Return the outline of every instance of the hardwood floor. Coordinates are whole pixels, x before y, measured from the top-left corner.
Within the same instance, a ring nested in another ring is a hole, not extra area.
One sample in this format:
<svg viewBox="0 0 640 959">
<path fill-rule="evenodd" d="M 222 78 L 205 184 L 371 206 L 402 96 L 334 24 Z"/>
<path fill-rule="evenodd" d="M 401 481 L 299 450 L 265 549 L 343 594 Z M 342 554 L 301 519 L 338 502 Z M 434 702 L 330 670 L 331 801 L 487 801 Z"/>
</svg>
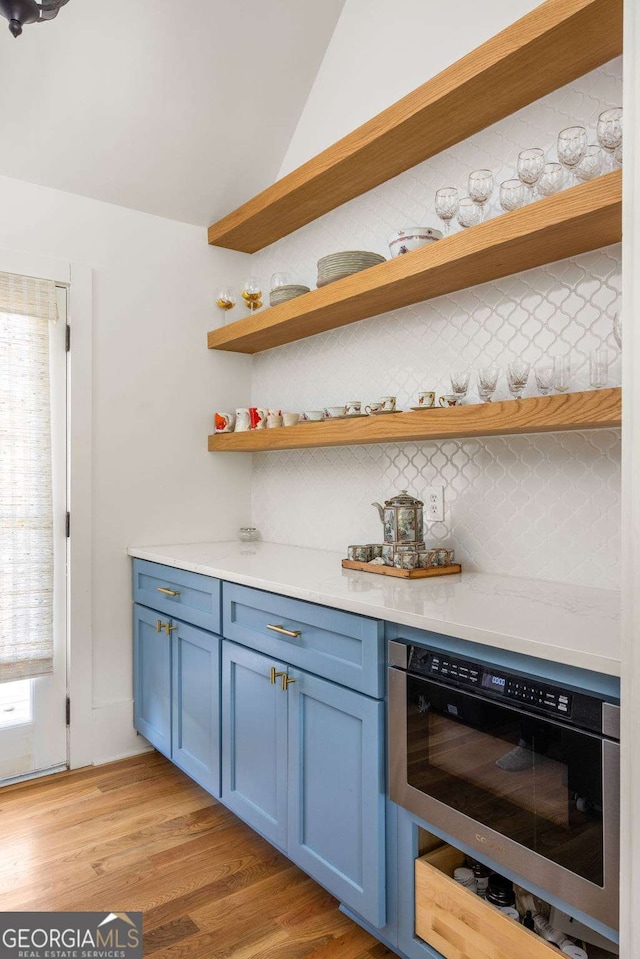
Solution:
<svg viewBox="0 0 640 959">
<path fill-rule="evenodd" d="M 0 911 L 78 910 L 143 911 L 145 955 L 163 959 L 373 959 L 395 956 L 340 912 L 336 900 L 158 753 L 149 753 L 129 760 L 0 789 Z"/>
</svg>

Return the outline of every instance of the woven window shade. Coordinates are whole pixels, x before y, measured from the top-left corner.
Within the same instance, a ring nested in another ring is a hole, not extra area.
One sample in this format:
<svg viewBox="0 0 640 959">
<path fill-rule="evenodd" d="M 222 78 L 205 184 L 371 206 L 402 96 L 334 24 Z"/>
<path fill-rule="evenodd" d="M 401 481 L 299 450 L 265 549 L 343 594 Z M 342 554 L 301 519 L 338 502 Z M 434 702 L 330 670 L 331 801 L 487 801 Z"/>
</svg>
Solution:
<svg viewBox="0 0 640 959">
<path fill-rule="evenodd" d="M 53 667 L 53 528 L 50 383 L 49 368 L 49 324 L 57 319 L 56 292 L 54 282 L 0 273 L 0 682 L 29 678 L 52 673 Z"/>
</svg>

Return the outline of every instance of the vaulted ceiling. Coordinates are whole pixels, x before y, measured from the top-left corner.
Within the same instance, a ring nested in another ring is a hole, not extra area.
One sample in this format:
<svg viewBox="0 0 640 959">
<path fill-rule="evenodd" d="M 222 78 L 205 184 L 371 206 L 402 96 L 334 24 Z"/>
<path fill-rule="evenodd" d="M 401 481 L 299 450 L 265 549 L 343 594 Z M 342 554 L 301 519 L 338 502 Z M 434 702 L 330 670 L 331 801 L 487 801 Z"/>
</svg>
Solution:
<svg viewBox="0 0 640 959">
<path fill-rule="evenodd" d="M 0 174 L 33 182 L 182 221 L 206 225 L 274 181 L 345 0 L 108 0 L 70 0 L 52 22 L 26 27 L 22 36 L 14 40 L 0 19 Z"/>
</svg>

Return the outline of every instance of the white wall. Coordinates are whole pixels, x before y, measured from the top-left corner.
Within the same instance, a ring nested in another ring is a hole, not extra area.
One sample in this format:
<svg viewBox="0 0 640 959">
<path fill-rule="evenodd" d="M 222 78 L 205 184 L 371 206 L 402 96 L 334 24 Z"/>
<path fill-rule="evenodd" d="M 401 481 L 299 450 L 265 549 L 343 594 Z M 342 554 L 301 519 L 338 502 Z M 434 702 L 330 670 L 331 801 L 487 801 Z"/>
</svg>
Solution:
<svg viewBox="0 0 640 959">
<path fill-rule="evenodd" d="M 353 130 L 537 6 L 539 0 L 484 0 L 480 5 L 464 0 L 405 0 L 401 3 L 392 3 L 387 0 L 347 0 L 344 7 L 280 170 L 281 177 Z"/>
<path fill-rule="evenodd" d="M 131 578 L 127 546 L 135 544 L 216 540 L 233 537 L 236 527 L 249 519 L 250 457 L 213 457 L 206 449 L 213 411 L 245 404 L 249 392 L 250 360 L 206 350 L 206 331 L 220 322 L 213 301 L 216 282 L 242 276 L 245 256 L 208 247 L 203 229 L 10 179 L 0 177 L 0 247 L 87 264 L 93 268 L 93 692 L 94 721 L 93 758 L 98 763 L 140 748 L 132 723 Z"/>
</svg>

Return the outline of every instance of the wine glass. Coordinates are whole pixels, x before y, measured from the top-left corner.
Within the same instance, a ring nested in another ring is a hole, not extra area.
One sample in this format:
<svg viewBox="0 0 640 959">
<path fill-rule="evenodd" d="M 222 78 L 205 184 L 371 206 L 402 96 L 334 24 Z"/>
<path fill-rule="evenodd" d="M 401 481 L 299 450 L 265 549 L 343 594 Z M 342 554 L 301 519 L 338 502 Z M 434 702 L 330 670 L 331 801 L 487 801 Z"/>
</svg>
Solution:
<svg viewBox="0 0 640 959">
<path fill-rule="evenodd" d="M 457 215 L 457 220 L 461 227 L 466 228 L 472 227 L 480 223 L 483 218 L 482 208 L 470 197 L 464 197 L 459 200 L 459 207 Z"/>
<path fill-rule="evenodd" d="M 520 359 L 508 363 L 507 372 L 507 377 L 509 390 L 512 395 L 517 399 L 521 398 L 522 394 L 526 388 L 530 372 L 530 363 Z"/>
<path fill-rule="evenodd" d="M 494 181 L 492 172 L 487 169 L 483 169 L 469 173 L 468 184 L 468 190 L 470 199 L 480 207 L 482 214 L 482 219 L 485 219 L 488 202 L 492 195 L 494 188 Z"/>
<path fill-rule="evenodd" d="M 234 308 L 237 302 L 237 296 L 235 290 L 230 287 L 225 287 L 223 288 L 219 288 L 216 294 L 216 305 L 226 316 L 226 312 Z"/>
<path fill-rule="evenodd" d="M 564 173 L 562 165 L 556 162 L 547 162 L 544 167 L 542 174 L 538 183 L 538 191 L 542 196 L 547 197 L 551 196 L 562 190 L 564 178 Z"/>
<path fill-rule="evenodd" d="M 272 274 L 270 286 L 270 291 L 272 292 L 277 289 L 284 286 L 288 286 L 293 284 L 293 278 L 291 274 L 286 272 L 276 272 Z"/>
<path fill-rule="evenodd" d="M 502 182 L 500 186 L 500 204 L 504 212 L 510 212 L 520 208 L 524 202 L 524 189 L 523 184 L 520 179 L 509 179 Z"/>
<path fill-rule="evenodd" d="M 603 111 L 600 115 L 597 122 L 597 138 L 600 145 L 606 153 L 608 160 L 608 168 L 611 170 L 614 166 L 614 158 L 616 149 L 621 146 L 623 133 L 622 126 L 622 107 L 616 107 Z"/>
<path fill-rule="evenodd" d="M 599 389 L 606 386 L 609 378 L 609 355 L 607 349 L 596 349 L 591 351 L 590 356 L 590 385 L 595 389 Z"/>
<path fill-rule="evenodd" d="M 537 364 L 534 369 L 535 378 L 537 387 L 540 393 L 544 396 L 548 395 L 551 391 L 553 387 L 553 367 L 551 363 L 545 360 Z"/>
<path fill-rule="evenodd" d="M 622 166 L 623 162 L 623 145 L 621 141 L 614 151 L 614 158 L 615 162 L 618 166 Z"/>
<path fill-rule="evenodd" d="M 544 151 L 539 148 L 532 148 L 519 152 L 517 163 L 517 170 L 519 178 L 525 186 L 528 192 L 528 203 L 532 202 L 535 198 L 536 186 L 543 172 L 545 164 L 545 160 Z"/>
<path fill-rule="evenodd" d="M 601 175 L 603 168 L 603 152 L 601 148 L 598 144 L 589 144 L 586 149 L 585 154 L 575 167 L 575 175 L 580 182 L 585 182 Z"/>
<path fill-rule="evenodd" d="M 571 185 L 576 185 L 578 182 L 575 175 L 575 168 L 585 154 L 587 146 L 587 133 L 585 128 L 581 126 L 574 126 L 562 130 L 558 136 L 557 147 L 558 158 L 561 164 L 570 172 L 572 179 Z"/>
<path fill-rule="evenodd" d="M 556 391 L 560 393 L 565 393 L 570 389 L 571 383 L 571 361 L 569 355 L 553 357 L 553 386 Z"/>
<path fill-rule="evenodd" d="M 458 189 L 451 187 L 447 187 L 438 190 L 435 195 L 435 211 L 438 217 L 443 220 L 445 237 L 450 234 L 450 222 L 457 213 L 459 205 Z"/>
<path fill-rule="evenodd" d="M 461 402 L 466 396 L 468 391 L 470 376 L 469 370 L 464 369 L 462 370 L 452 371 L 450 375 L 451 377 L 452 392 Z"/>
<path fill-rule="evenodd" d="M 491 402 L 494 391 L 495 392 L 499 375 L 499 369 L 494 366 L 489 366 L 478 370 L 478 393 L 483 402 Z"/>
<path fill-rule="evenodd" d="M 250 276 L 244 282 L 241 294 L 247 308 L 251 313 L 261 308 L 263 304 L 262 299 L 262 285 L 259 279 L 254 276 Z"/>
</svg>

